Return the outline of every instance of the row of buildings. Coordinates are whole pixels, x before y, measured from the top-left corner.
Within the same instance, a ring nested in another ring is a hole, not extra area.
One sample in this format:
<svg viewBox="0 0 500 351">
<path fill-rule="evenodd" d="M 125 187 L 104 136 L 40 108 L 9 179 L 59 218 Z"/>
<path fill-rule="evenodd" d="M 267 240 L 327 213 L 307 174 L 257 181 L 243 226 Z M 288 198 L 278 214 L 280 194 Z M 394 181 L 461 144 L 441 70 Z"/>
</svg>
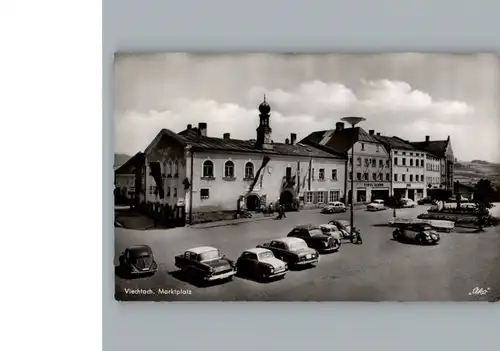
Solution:
<svg viewBox="0 0 500 351">
<path fill-rule="evenodd" d="M 426 136 L 424 141 L 411 142 L 397 137 L 384 136 L 373 130 L 366 131 L 358 127 L 352 128 L 339 121 L 331 130 L 314 132 L 297 142 L 297 134 L 292 134 L 282 143 L 273 141 L 270 119 L 271 108 L 265 100 L 259 107 L 259 122 L 255 139 L 247 140 L 233 139 L 228 132 L 221 137 L 208 136 L 206 123 L 199 123 L 197 127 L 190 126 L 178 133 L 163 128 L 145 150 L 135 155 L 115 171 L 115 186 L 119 192 L 144 204 L 158 203 L 175 209 L 176 216 L 181 218 L 182 222 L 195 223 L 228 218 L 241 208 L 253 210 L 277 201 L 284 203 L 298 201 L 305 207 L 317 206 L 334 201 L 346 201 L 349 197 L 351 178 L 354 177 L 353 203 L 365 203 L 375 199 L 385 199 L 392 195 L 416 200 L 425 196 L 433 189 L 444 188 L 451 190 L 453 186 L 453 172 L 454 158 L 450 139 L 435 141 Z M 354 160 L 350 157 L 354 147 Z"/>
</svg>

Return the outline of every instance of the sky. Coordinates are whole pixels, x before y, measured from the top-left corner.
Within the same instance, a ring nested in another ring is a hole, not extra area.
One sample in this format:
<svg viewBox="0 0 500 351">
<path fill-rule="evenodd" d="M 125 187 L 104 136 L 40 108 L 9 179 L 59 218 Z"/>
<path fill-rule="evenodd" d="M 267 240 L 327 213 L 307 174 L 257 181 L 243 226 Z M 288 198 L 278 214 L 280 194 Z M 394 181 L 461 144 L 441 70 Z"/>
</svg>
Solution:
<svg viewBox="0 0 500 351">
<path fill-rule="evenodd" d="M 320 54 L 314 55 L 292 54 L 143 54 L 116 54 L 115 59 L 114 84 L 115 100 L 115 152 L 131 155 L 143 150 L 163 127 L 179 133 L 189 124 L 197 126 L 199 122 L 207 122 L 207 136 L 222 137 L 225 132 L 237 139 L 255 139 L 259 118 L 258 106 L 263 100 L 264 93 L 271 109 L 272 140 L 282 142 L 296 132 L 298 141 L 314 131 L 336 128 L 335 123 L 345 116 L 363 116 L 367 120 L 358 125 L 367 131 L 373 129 L 385 136 L 397 136 L 412 141 L 424 141 L 426 134 L 433 140 L 443 140 L 450 136 L 455 157 L 463 161 L 478 159 L 500 163 L 500 61 L 498 56 L 487 54 Z"/>
</svg>

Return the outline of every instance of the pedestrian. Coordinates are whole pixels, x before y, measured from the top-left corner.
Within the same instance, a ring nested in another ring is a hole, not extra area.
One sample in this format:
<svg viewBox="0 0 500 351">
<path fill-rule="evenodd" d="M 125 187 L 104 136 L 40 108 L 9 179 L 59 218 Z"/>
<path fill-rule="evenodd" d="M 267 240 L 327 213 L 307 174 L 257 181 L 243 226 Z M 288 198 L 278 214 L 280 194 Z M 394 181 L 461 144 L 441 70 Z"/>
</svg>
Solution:
<svg viewBox="0 0 500 351">
<path fill-rule="evenodd" d="M 283 205 L 280 205 L 282 213 L 283 218 L 287 218 L 286 215 L 285 209 Z"/>
</svg>

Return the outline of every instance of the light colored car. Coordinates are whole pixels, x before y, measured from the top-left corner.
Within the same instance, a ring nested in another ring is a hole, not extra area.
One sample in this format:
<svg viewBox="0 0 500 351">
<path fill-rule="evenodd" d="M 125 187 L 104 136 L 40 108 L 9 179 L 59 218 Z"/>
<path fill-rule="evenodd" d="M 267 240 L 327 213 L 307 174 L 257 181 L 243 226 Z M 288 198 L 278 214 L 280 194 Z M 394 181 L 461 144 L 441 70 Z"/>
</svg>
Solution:
<svg viewBox="0 0 500 351">
<path fill-rule="evenodd" d="M 374 200 L 368 205 L 367 206 L 367 210 L 370 211 L 376 211 L 385 210 L 386 208 L 384 201 L 385 200 Z"/>
<path fill-rule="evenodd" d="M 341 239 L 342 239 L 344 235 L 340 229 L 336 225 L 332 224 L 322 224 L 319 226 L 321 230 L 325 235 L 329 235 L 337 241 L 340 248 L 341 243 Z"/>
<path fill-rule="evenodd" d="M 321 211 L 321 213 L 340 213 L 348 211 L 344 203 L 338 201 L 334 201 L 327 204 Z"/>
<path fill-rule="evenodd" d="M 413 208 L 417 205 L 416 204 L 412 199 L 406 198 L 402 198 L 401 201 L 401 207 L 404 208 Z"/>
<path fill-rule="evenodd" d="M 284 277 L 288 269 L 288 265 L 283 261 L 276 258 L 271 250 L 260 248 L 253 248 L 244 251 L 237 260 L 236 265 L 238 273 L 247 275 L 248 276 L 255 276 L 264 281 L 273 278 Z"/>
</svg>

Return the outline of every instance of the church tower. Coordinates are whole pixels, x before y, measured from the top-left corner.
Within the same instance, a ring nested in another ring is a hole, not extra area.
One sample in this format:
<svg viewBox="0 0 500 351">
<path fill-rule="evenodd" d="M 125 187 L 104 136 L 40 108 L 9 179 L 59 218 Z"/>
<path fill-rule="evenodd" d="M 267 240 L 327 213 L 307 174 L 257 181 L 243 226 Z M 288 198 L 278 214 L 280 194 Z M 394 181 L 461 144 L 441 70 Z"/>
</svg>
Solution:
<svg viewBox="0 0 500 351">
<path fill-rule="evenodd" d="M 271 136 L 272 130 L 269 122 L 271 109 L 269 104 L 266 102 L 266 98 L 264 94 L 264 100 L 259 106 L 259 125 L 257 129 L 256 128 L 257 134 L 256 146 L 259 148 L 263 148 L 270 147 L 271 141 Z"/>
</svg>

